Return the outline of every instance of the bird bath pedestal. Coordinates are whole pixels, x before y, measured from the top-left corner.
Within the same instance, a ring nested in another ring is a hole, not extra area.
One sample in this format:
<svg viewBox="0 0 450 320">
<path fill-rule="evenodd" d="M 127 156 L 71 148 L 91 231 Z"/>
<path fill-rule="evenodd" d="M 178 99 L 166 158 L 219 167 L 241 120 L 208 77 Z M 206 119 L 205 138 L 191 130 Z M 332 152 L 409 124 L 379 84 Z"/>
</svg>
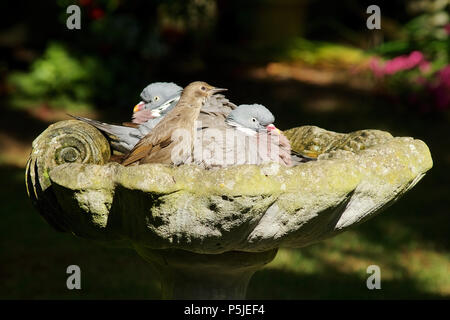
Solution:
<svg viewBox="0 0 450 320">
<path fill-rule="evenodd" d="M 363 130 L 344 135 L 311 126 L 298 127 L 285 132 L 295 151 L 318 155 L 318 160 L 289 168 L 273 163 L 265 165 L 243 165 L 215 170 L 204 170 L 193 165 L 175 167 L 159 164 L 150 164 L 128 167 L 108 162 L 110 155 L 109 144 L 99 131 L 87 124 L 74 120 L 54 123 L 34 141 L 26 172 L 26 183 L 29 196 L 40 213 L 55 229 L 110 245 L 126 246 L 134 249 L 159 272 L 162 285 L 163 299 L 243 299 L 251 276 L 275 257 L 278 247 L 300 248 L 333 236 L 377 214 L 414 186 L 432 166 L 431 154 L 424 142 L 410 138 L 393 137 L 389 133 L 375 130 Z"/>
</svg>

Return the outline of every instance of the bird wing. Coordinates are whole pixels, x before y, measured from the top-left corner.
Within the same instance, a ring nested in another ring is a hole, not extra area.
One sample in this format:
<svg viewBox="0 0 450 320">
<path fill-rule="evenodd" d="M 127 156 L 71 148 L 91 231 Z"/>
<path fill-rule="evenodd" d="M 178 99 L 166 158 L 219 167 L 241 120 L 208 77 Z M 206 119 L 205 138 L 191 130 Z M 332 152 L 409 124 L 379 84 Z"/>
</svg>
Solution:
<svg viewBox="0 0 450 320">
<path fill-rule="evenodd" d="M 137 136 L 141 132 L 136 128 L 125 126 L 116 125 L 105 123 L 87 118 L 71 115 L 74 118 L 89 124 L 95 127 L 101 131 L 108 138 L 113 149 L 124 153 L 128 153 L 139 140 L 141 138 Z"/>
<path fill-rule="evenodd" d="M 144 139 L 140 140 L 138 144 L 134 147 L 124 160 L 123 159 L 122 165 L 127 166 L 144 158 L 146 155 L 150 153 L 153 147 L 154 146 L 150 143 L 146 143 L 145 138 L 144 136 Z"/>
<path fill-rule="evenodd" d="M 130 152 L 122 163 L 125 166 L 129 165 L 135 162 L 142 160 L 146 157 L 151 153 L 157 152 L 167 147 L 171 144 L 172 140 L 172 136 L 173 128 L 177 128 L 177 125 L 179 125 L 179 119 L 181 116 L 181 112 L 172 112 L 166 116 L 165 121 L 162 121 L 157 124 L 152 131 L 148 133 L 145 137 L 140 140 Z"/>
<path fill-rule="evenodd" d="M 138 128 L 139 126 L 139 124 L 131 122 L 123 122 L 122 125 L 128 127 L 134 128 Z"/>
</svg>

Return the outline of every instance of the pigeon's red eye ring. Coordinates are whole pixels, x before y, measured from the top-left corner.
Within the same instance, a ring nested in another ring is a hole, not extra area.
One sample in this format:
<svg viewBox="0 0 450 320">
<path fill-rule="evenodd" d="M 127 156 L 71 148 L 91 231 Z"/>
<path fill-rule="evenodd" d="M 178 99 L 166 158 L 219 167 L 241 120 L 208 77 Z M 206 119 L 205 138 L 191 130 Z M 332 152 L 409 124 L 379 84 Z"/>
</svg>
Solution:
<svg viewBox="0 0 450 320">
<path fill-rule="evenodd" d="M 207 90 L 206 89 L 206 87 L 202 86 L 201 89 L 203 91 Z"/>
</svg>

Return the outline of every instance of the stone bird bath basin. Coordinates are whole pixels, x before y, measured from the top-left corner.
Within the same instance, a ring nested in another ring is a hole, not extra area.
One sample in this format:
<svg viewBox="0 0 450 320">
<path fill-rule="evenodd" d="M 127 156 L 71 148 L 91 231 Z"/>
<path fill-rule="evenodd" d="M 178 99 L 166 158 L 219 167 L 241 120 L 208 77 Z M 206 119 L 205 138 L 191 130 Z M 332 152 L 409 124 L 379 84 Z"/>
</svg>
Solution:
<svg viewBox="0 0 450 320">
<path fill-rule="evenodd" d="M 163 298 L 184 299 L 243 299 L 250 279 L 253 273 L 272 260 L 280 247 L 300 248 L 333 236 L 379 213 L 414 186 L 432 166 L 431 154 L 425 143 L 411 138 L 393 137 L 390 133 L 374 130 L 363 130 L 344 135 L 311 126 L 299 127 L 285 131 L 295 151 L 318 155 L 318 161 L 304 163 L 292 168 L 271 164 L 261 166 L 244 165 L 215 170 L 204 170 L 192 165 L 174 167 L 158 164 L 124 167 L 116 163 L 108 163 L 110 156 L 109 144 L 97 129 L 76 120 L 54 123 L 36 139 L 26 168 L 26 183 L 29 196 L 40 213 L 55 229 L 113 246 L 126 246 L 134 249 L 160 273 Z"/>
</svg>

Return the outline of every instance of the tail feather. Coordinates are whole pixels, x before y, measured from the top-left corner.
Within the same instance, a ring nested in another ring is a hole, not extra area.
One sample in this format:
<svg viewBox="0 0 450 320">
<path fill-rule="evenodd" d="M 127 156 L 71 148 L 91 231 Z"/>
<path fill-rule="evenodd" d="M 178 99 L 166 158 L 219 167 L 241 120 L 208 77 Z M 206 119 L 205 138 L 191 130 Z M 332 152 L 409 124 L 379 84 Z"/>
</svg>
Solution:
<svg viewBox="0 0 450 320">
<path fill-rule="evenodd" d="M 117 130 L 113 130 L 116 129 L 120 130 L 122 126 L 113 125 L 105 123 L 95 120 L 78 116 L 70 115 L 74 118 L 89 124 L 99 129 L 100 130 L 113 135 L 116 135 Z"/>
<path fill-rule="evenodd" d="M 74 118 L 89 124 L 95 127 L 105 134 L 110 141 L 112 148 L 121 152 L 127 152 L 132 149 L 135 144 L 139 141 L 140 133 L 138 128 L 131 127 L 127 126 L 114 125 L 87 118 L 76 116 L 70 115 Z"/>
</svg>

